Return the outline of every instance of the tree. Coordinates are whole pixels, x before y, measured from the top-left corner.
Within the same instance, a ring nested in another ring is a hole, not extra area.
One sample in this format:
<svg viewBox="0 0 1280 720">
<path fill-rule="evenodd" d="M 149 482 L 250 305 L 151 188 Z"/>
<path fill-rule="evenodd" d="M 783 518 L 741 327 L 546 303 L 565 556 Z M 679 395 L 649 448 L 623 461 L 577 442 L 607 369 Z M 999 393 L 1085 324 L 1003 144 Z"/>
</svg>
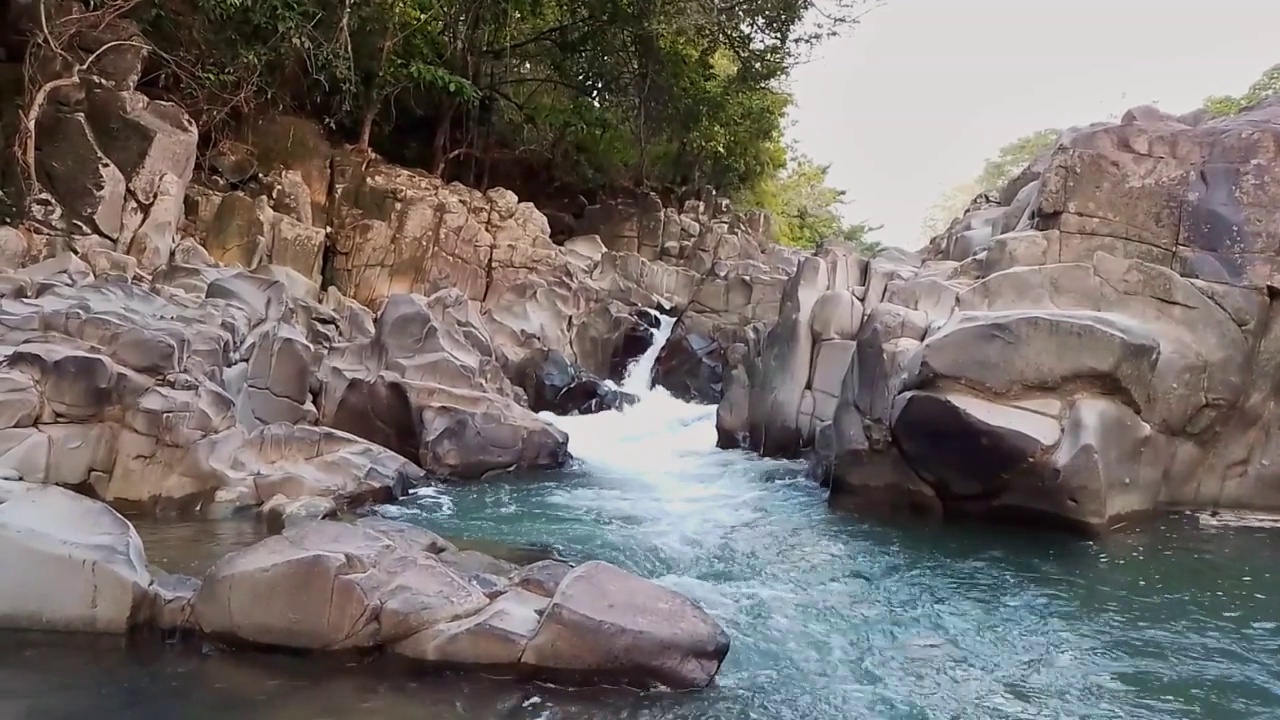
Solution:
<svg viewBox="0 0 1280 720">
<path fill-rule="evenodd" d="M 1280 63 L 1268 69 L 1240 96 L 1221 95 L 1208 97 L 1204 103 L 1204 107 L 1215 117 L 1224 117 L 1238 114 L 1243 111 L 1270 97 L 1280 94 Z"/>
<path fill-rule="evenodd" d="M 858 21 L 865 0 L 256 0 L 144 0 L 136 18 L 168 63 L 148 84 L 179 99 L 210 137 L 241 116 L 288 110 L 326 119 L 333 130 L 362 147 L 372 145 L 392 158 L 481 186 L 495 173 L 522 194 L 547 190 L 589 195 L 623 188 L 711 184 L 728 193 L 746 189 L 775 175 L 786 162 L 781 128 L 791 99 L 781 89 L 787 75 L 820 41 Z"/>
<path fill-rule="evenodd" d="M 864 222 L 846 224 L 839 212 L 841 207 L 847 203 L 846 191 L 828 186 L 829 165 L 820 164 L 804 154 L 791 150 L 784 171 L 753 189 L 741 202 L 770 212 L 774 220 L 774 232 L 780 244 L 809 249 L 815 248 L 824 241 L 838 239 L 853 243 L 865 251 L 879 246 L 871 241 L 866 236 L 880 228 Z"/>
<path fill-rule="evenodd" d="M 927 239 L 944 231 L 956 217 L 962 214 L 966 206 L 981 193 L 999 190 L 1037 157 L 1054 146 L 1062 132 L 1057 129 L 1044 129 L 1021 137 L 1001 147 L 993 157 L 986 160 L 982 169 L 977 176 L 948 190 L 927 212 L 922 224 L 922 233 Z"/>
</svg>

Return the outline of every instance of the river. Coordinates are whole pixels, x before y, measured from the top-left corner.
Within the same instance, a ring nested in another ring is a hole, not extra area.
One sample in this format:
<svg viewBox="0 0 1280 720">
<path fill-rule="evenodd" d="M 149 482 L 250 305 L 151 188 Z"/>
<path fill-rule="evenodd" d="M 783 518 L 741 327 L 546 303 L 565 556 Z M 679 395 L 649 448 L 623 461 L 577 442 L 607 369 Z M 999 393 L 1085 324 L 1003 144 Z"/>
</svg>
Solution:
<svg viewBox="0 0 1280 720">
<path fill-rule="evenodd" d="M 554 475 L 423 490 L 383 514 L 426 526 L 448 536 L 548 546 L 569 559 L 604 558 L 693 596 L 725 624 L 734 642 L 717 684 L 706 691 L 676 694 L 604 690 L 574 691 L 459 675 L 422 675 L 379 664 L 348 665 L 305 658 L 65 636 L 0 633 L 0 720 L 377 720 L 472 718 L 476 720 L 818 720 L 873 717 L 888 720 L 1024 719 L 1227 720 L 1280 717 L 1280 530 L 1180 516 L 1096 542 L 981 527 L 888 526 L 832 514 L 801 466 L 715 449 L 714 408 L 684 404 L 646 385 L 652 353 L 641 359 L 625 386 L 642 394 L 642 402 L 622 412 L 554 420 L 570 433 L 575 465 Z M 172 570 L 199 570 L 217 555 L 257 538 L 253 523 L 169 526 L 139 523 L 153 561 Z"/>
</svg>

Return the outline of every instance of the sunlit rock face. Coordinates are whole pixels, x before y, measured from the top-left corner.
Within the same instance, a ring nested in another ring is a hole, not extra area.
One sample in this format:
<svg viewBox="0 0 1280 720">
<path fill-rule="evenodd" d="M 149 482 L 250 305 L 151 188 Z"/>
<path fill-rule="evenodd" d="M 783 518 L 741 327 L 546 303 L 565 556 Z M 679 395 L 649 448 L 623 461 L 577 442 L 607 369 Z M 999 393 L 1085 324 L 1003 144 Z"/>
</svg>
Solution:
<svg viewBox="0 0 1280 720">
<path fill-rule="evenodd" d="M 1060 525 L 1092 533 L 1155 511 L 1180 508 L 1278 509 L 1280 489 L 1266 449 L 1276 442 L 1277 343 L 1270 290 L 1280 257 L 1276 219 L 1280 204 L 1280 104 L 1271 101 L 1232 118 L 1191 125 L 1147 108 L 1129 112 L 1121 122 L 1076 128 L 989 201 L 977 204 L 918 254 L 891 250 L 852 265 L 830 248 L 804 260 L 784 293 L 779 321 L 765 339 L 761 356 L 730 375 L 751 388 L 727 394 L 720 411 L 722 444 L 745 443 L 771 456 L 812 452 L 816 476 L 831 484 L 833 503 L 846 507 Z"/>
</svg>

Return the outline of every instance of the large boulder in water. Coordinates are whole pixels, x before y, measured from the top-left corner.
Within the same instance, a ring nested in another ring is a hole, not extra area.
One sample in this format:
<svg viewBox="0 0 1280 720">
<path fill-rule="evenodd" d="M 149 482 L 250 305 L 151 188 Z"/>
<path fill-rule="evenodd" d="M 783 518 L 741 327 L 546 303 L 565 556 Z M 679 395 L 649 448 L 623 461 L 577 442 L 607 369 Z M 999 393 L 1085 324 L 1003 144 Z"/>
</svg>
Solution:
<svg viewBox="0 0 1280 720">
<path fill-rule="evenodd" d="M 522 662 L 533 667 L 636 685 L 660 683 L 674 689 L 704 688 L 714 677 L 729 650 L 729 636 L 712 617 L 686 597 L 605 563 L 589 562 L 565 576 L 544 614 L 540 627 L 525 649 Z"/>
<path fill-rule="evenodd" d="M 636 401 L 635 396 L 615 388 L 571 363 L 563 354 L 555 350 L 534 351 L 526 356 L 516 371 L 517 384 L 526 392 L 530 408 L 536 412 L 550 412 L 560 415 L 584 415 L 618 409 Z"/>
<path fill-rule="evenodd" d="M 412 526 L 379 519 L 366 519 L 351 525 L 324 520 L 287 528 L 281 534 L 229 555 L 210 570 L 194 600 L 195 620 L 203 631 L 225 642 L 317 651 L 385 647 L 400 656 L 432 666 L 505 671 L 575 683 L 620 682 L 640 687 L 663 686 L 682 689 L 708 686 L 727 653 L 730 641 L 721 626 L 688 598 L 606 563 L 590 562 L 565 573 L 559 563 L 539 563 L 516 573 L 511 565 L 473 551 L 461 553 L 432 533 Z"/>
<path fill-rule="evenodd" d="M 719 403 L 724 394 L 724 354 L 718 340 L 691 330 L 682 323 L 661 350 L 655 362 L 654 382 L 681 400 L 709 404 Z"/>
<path fill-rule="evenodd" d="M 58 487 L 0 479 L 0 628 L 109 633 L 122 633 L 146 621 L 151 602 L 152 578 L 147 569 L 142 543 L 131 524 L 108 506 Z"/>
</svg>

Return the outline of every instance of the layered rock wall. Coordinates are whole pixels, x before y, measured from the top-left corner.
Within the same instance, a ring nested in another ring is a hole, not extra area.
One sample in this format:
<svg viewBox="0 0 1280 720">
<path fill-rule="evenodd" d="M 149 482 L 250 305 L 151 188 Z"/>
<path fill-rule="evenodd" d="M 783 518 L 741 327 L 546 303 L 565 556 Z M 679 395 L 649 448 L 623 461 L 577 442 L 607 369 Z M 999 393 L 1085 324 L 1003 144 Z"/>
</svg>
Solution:
<svg viewBox="0 0 1280 720">
<path fill-rule="evenodd" d="M 768 454 L 793 454 L 810 447 L 818 477 L 831 483 L 833 502 L 848 507 L 1057 524 L 1095 533 L 1159 510 L 1185 508 L 1280 509 L 1280 487 L 1268 451 L 1275 435 L 1272 287 L 1280 251 L 1272 227 L 1280 202 L 1273 189 L 1280 174 L 1280 106 L 1272 101 L 1237 117 L 1194 124 L 1143 107 L 1121 120 L 1071 130 L 1053 150 L 915 254 L 888 251 L 870 260 L 851 336 L 845 314 L 833 323 L 828 306 L 846 310 L 849 301 L 835 298 L 827 259 L 806 258 L 784 294 L 781 316 L 758 363 L 734 374 L 752 389 L 733 393 L 720 408 L 722 445 L 744 442 Z"/>
<path fill-rule="evenodd" d="M 520 566 L 455 546 L 423 529 L 372 518 L 335 522 L 425 483 L 479 481 L 495 473 L 559 468 L 568 460 L 567 437 L 538 411 L 600 412 L 631 401 L 596 375 L 618 375 L 651 341 L 652 311 L 663 310 L 718 327 L 776 316 L 776 295 L 739 281 L 769 260 L 757 245 L 738 241 L 732 263 L 715 254 L 724 242 L 689 257 L 716 257 L 703 270 L 605 246 L 592 236 L 553 244 L 547 217 L 503 189 L 480 192 L 328 143 L 316 125 L 291 117 L 260 119 L 204 157 L 198 174 L 196 127 L 182 110 L 136 91 L 146 52 L 102 53 L 102 68 L 56 52 L 33 63 L 52 92 L 36 112 L 33 165 L 18 223 L 0 228 L 0 573 L 0 612 L 0 628 L 123 633 L 155 628 L 219 642 L 309 651 L 382 650 L 423 664 L 570 681 L 688 689 L 708 686 L 729 649 L 722 626 L 688 598 L 604 562 Z M 218 515 L 260 508 L 273 537 L 226 557 L 203 579 L 170 576 L 149 567 L 136 531 L 112 506 Z M 90 39 L 71 37 L 77 51 L 121 37 L 141 45 L 131 24 L 107 17 Z M 785 256 L 765 284 L 785 279 Z M 76 2 L 55 4 L 75 15 Z"/>
</svg>

